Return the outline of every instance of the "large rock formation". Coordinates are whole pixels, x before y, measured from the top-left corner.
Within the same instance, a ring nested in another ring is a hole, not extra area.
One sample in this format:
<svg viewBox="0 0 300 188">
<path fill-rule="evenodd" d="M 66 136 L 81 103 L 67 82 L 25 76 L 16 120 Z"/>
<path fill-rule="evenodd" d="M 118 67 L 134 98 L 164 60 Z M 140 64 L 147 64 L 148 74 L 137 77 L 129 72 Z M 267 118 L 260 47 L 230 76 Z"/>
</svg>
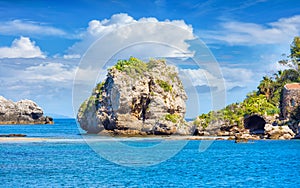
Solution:
<svg viewBox="0 0 300 188">
<path fill-rule="evenodd" d="M 81 127 L 89 133 L 108 132 L 119 135 L 139 135 L 154 134 L 156 135 L 163 134 L 167 135 L 176 133 L 181 134 L 188 134 L 191 132 L 189 127 L 185 121 L 184 117 L 186 110 L 185 102 L 187 97 L 177 72 L 176 67 L 166 65 L 165 60 L 150 60 L 147 64 L 135 58 L 132 57 L 128 60 L 121 60 L 114 66 L 108 70 L 108 75 L 104 82 L 98 84 L 94 90 L 90 98 L 85 101 L 80 108 L 77 117 Z"/>
<path fill-rule="evenodd" d="M 0 96 L 0 124 L 53 124 L 53 119 L 50 117 L 44 117 L 43 115 L 43 111 L 37 104 L 30 100 L 23 100 L 16 102 L 11 101 L 6 99 L 2 96 Z"/>
</svg>

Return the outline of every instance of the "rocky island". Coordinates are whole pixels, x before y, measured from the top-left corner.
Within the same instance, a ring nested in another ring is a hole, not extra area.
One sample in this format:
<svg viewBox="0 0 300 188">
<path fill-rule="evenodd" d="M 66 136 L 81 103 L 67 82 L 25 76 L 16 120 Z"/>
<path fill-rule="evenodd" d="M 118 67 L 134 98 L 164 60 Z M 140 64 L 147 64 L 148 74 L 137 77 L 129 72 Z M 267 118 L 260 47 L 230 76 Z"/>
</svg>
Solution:
<svg viewBox="0 0 300 188">
<path fill-rule="evenodd" d="M 185 102 L 187 98 L 186 94 L 177 72 L 176 67 L 167 65 L 165 60 L 158 60 L 152 59 L 147 63 L 131 56 L 129 60 L 119 60 L 116 65 L 109 69 L 105 81 L 98 84 L 94 89 L 91 96 L 87 100 L 83 102 L 78 112 L 77 118 L 80 124 L 81 128 L 85 130 L 89 133 L 94 133 L 120 135 L 163 135 L 178 134 L 182 135 L 190 134 L 192 130 L 184 119 L 186 108 Z"/>
<path fill-rule="evenodd" d="M 34 102 L 30 100 L 21 100 L 17 102 L 14 102 L 10 100 L 8 100 L 2 96 L 0 96 L 0 124 L 53 124 L 53 118 L 46 116 L 43 115 L 43 111 L 41 107 L 40 107 Z"/>
</svg>

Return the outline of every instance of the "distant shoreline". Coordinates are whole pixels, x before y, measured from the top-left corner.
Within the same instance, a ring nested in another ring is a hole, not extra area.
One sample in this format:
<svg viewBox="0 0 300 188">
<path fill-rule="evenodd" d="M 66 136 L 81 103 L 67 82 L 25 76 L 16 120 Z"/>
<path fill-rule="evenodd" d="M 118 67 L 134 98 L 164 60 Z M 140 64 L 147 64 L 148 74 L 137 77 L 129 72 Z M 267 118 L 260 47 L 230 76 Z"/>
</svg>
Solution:
<svg viewBox="0 0 300 188">
<path fill-rule="evenodd" d="M 78 138 L 74 139 L 64 138 L 49 138 L 43 137 L 45 138 L 39 137 L 41 138 L 31 137 L 0 137 L 0 142 L 41 142 L 45 141 L 54 142 L 75 141 L 73 142 L 84 141 L 114 141 L 118 140 L 122 141 L 141 140 L 228 140 L 228 137 L 224 137 L 218 136 L 214 137 L 210 136 L 164 136 L 136 137 L 115 137 L 99 136 L 99 138 L 93 137 L 95 138 Z"/>
<path fill-rule="evenodd" d="M 95 137 L 91 138 L 76 138 L 72 139 L 68 138 L 54 138 L 38 137 L 40 138 L 34 137 L 0 137 L 0 143 L 16 143 L 43 142 L 97 142 L 118 141 L 141 141 L 145 140 L 164 141 L 177 141 L 181 140 L 192 141 L 198 140 L 211 141 L 220 140 L 235 141 L 226 136 L 181 136 L 175 135 L 177 136 L 168 136 L 138 137 L 115 137 L 99 136 L 99 138 Z M 272 139 L 271 139 L 261 139 L 259 140 L 272 141 Z M 275 138 L 274 141 L 276 140 Z M 253 140 L 248 140 L 251 141 Z"/>
</svg>

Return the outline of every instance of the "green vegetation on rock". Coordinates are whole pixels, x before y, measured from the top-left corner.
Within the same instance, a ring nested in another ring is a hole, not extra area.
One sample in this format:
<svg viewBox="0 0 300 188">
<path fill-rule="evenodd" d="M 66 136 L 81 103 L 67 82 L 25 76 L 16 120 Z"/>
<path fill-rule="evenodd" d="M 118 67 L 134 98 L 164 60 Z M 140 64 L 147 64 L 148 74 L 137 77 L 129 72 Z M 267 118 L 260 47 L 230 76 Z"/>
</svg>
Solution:
<svg viewBox="0 0 300 188">
<path fill-rule="evenodd" d="M 166 64 L 166 61 L 163 59 L 157 59 L 159 60 L 154 59 L 150 59 L 148 63 L 146 63 L 139 59 L 131 56 L 128 60 L 118 60 L 118 62 L 111 68 L 114 68 L 118 70 L 119 71 L 124 72 L 131 77 L 134 77 L 142 75 L 146 72 L 151 70 L 156 67 L 161 63 Z"/>
<path fill-rule="evenodd" d="M 171 92 L 172 91 L 172 87 L 168 82 L 161 80 L 156 80 L 157 84 L 166 92 Z"/>
<path fill-rule="evenodd" d="M 174 123 L 178 122 L 181 118 L 182 117 L 176 114 L 166 114 L 165 116 L 165 120 L 170 121 L 173 123 Z"/>
<path fill-rule="evenodd" d="M 87 111 L 91 110 L 95 105 L 96 103 L 96 97 L 92 95 L 93 96 L 91 96 L 81 104 L 80 109 L 80 111 L 84 112 Z"/>
<path fill-rule="evenodd" d="M 94 92 L 98 93 L 102 93 L 100 92 L 102 91 L 105 84 L 105 82 L 101 82 L 99 83 L 98 83 L 96 87 L 96 91 Z"/>
<path fill-rule="evenodd" d="M 148 70 L 147 63 L 145 63 L 142 61 L 134 57 L 130 57 L 129 60 L 118 60 L 117 64 L 113 66 L 113 67 L 122 72 L 126 72 L 126 74 L 132 77 L 134 77 L 136 75 L 141 75 Z"/>
</svg>

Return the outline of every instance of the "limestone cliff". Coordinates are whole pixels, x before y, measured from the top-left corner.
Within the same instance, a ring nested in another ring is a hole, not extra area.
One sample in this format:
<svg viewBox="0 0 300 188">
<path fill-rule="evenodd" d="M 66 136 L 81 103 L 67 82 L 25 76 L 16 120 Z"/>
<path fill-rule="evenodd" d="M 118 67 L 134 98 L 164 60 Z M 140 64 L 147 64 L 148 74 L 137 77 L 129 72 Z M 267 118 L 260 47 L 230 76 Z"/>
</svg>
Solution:
<svg viewBox="0 0 300 188">
<path fill-rule="evenodd" d="M 16 102 L 11 101 L 6 99 L 2 96 L 0 96 L 0 124 L 53 124 L 53 119 L 50 117 L 44 117 L 43 115 L 43 111 L 37 104 L 30 100 L 23 100 Z"/>
<path fill-rule="evenodd" d="M 164 60 L 150 60 L 147 64 L 135 58 L 132 57 L 128 60 L 119 60 L 117 64 L 108 70 L 107 77 L 104 82 L 98 84 L 94 89 L 90 98 L 83 102 L 78 112 L 77 117 L 81 127 L 89 133 L 109 132 L 114 134 L 123 135 L 170 134 L 178 133 L 179 134 L 190 134 L 190 129 L 184 119 L 186 108 L 185 102 L 187 98 L 186 94 L 177 72 L 176 67 L 168 66 Z"/>
</svg>

